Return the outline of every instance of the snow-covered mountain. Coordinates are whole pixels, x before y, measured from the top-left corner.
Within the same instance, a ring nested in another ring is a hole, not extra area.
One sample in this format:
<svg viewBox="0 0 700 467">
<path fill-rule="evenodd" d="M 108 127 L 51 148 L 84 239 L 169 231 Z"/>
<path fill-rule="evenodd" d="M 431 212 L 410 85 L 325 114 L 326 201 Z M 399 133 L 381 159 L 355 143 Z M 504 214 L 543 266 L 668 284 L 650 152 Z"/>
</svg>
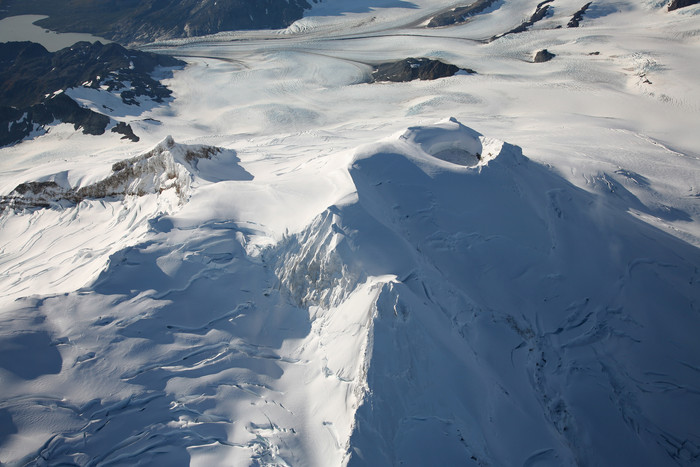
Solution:
<svg viewBox="0 0 700 467">
<path fill-rule="evenodd" d="M 110 117 L 127 118 L 141 140 L 127 143 L 114 134 L 88 136 L 63 123 L 50 124 L 48 133 L 0 150 L 0 459 L 9 465 L 655 465 L 696 465 L 700 460 L 700 339 L 700 134 L 694 130 L 700 115 L 698 5 L 669 11 L 665 1 L 599 0 L 594 2 L 502 0 L 465 12 L 469 4 L 428 0 L 346 3 L 327 0 L 285 30 L 241 32 L 153 44 L 145 48 L 185 59 L 188 67 L 160 77 L 174 99 L 146 106 L 107 106 Z M 372 82 L 376 66 L 411 57 L 433 59 L 468 71 L 433 80 Z M 110 89 L 67 89 L 73 100 L 93 110 L 119 99 Z M 536 64 L 534 54 L 546 48 L 554 57 Z M 445 26 L 428 25 L 437 17 L 456 19 Z"/>
</svg>

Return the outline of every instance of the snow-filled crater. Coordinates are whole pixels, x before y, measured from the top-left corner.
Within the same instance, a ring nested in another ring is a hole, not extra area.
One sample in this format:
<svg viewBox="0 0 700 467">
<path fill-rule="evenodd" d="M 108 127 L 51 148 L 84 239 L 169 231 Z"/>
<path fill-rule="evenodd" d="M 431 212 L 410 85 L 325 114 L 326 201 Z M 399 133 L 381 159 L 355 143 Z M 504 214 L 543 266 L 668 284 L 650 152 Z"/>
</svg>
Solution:
<svg viewBox="0 0 700 467">
<path fill-rule="evenodd" d="M 477 132 L 465 126 L 454 118 L 449 119 L 430 126 L 409 127 L 399 138 L 416 147 L 426 156 L 457 165 L 467 167 L 476 167 L 485 165 L 500 153 L 502 143 L 485 138 Z"/>
</svg>

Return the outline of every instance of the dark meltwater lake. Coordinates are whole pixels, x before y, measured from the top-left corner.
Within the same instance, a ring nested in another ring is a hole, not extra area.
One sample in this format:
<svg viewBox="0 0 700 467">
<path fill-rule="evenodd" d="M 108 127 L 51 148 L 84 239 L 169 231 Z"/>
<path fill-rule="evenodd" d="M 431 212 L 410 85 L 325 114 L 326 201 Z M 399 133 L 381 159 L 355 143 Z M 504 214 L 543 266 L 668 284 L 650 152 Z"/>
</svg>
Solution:
<svg viewBox="0 0 700 467">
<path fill-rule="evenodd" d="M 21 41 L 30 41 L 39 43 L 45 47 L 48 51 L 53 52 L 72 45 L 80 41 L 86 41 L 93 42 L 98 40 L 105 44 L 111 41 L 85 33 L 59 33 L 47 30 L 33 24 L 31 24 L 48 16 L 43 15 L 21 15 L 7 18 L 0 20 L 0 42 Z"/>
</svg>

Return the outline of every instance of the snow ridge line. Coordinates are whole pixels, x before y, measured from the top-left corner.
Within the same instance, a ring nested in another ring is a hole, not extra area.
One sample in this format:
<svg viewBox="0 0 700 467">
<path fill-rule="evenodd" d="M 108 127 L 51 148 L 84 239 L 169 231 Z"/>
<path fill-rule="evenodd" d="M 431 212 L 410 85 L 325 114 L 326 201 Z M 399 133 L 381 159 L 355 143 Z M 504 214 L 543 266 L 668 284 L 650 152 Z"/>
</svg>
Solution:
<svg viewBox="0 0 700 467">
<path fill-rule="evenodd" d="M 158 194 L 170 189 L 174 189 L 180 205 L 185 204 L 191 193 L 192 172 L 196 167 L 198 159 L 209 158 L 221 151 L 220 148 L 209 146 L 192 147 L 176 144 L 172 137 L 168 136 L 152 150 L 136 157 L 115 163 L 112 167 L 112 174 L 103 180 L 79 188 L 62 186 L 53 180 L 27 182 L 19 185 L 8 195 L 0 198 L 0 211 L 7 208 L 16 210 L 36 208 L 60 207 L 77 204 L 86 199 L 99 199 L 123 196 L 143 196 L 147 194 Z"/>
</svg>

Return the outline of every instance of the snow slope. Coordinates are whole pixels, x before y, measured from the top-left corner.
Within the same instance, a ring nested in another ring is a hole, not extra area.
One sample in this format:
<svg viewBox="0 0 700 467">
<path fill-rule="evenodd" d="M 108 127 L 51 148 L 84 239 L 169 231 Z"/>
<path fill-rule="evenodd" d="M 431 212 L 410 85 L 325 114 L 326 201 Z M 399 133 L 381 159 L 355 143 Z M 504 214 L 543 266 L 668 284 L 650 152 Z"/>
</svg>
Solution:
<svg viewBox="0 0 700 467">
<path fill-rule="evenodd" d="M 393 274 L 396 278 L 385 285 L 377 301 L 368 378 L 369 395 L 359 410 L 351 444 L 354 454 L 350 464 L 397 464 L 530 465 L 540 461 L 558 465 L 660 465 L 697 451 L 697 439 L 692 435 L 699 408 L 695 390 L 699 382 L 696 370 L 685 365 L 700 352 L 693 330 L 698 325 L 698 249 L 622 213 L 521 155 L 519 148 L 481 138 L 484 152 L 496 157 L 478 170 L 435 162 L 435 151 L 412 147 L 401 141 L 359 155 L 350 170 L 358 190 L 358 203 L 341 210 L 339 225 L 354 243 L 354 258 L 376 274 Z M 412 128 L 401 137 L 460 140 L 453 134 L 475 133 L 452 120 L 441 125 Z"/>
<path fill-rule="evenodd" d="M 462 4 L 427 0 L 349 3 L 326 1 L 288 30 L 232 33 L 149 46 L 188 59 L 189 66 L 167 81 L 175 101 L 126 116 L 142 141 L 127 144 L 114 135 L 90 137 L 59 124 L 44 135 L 0 151 L 0 194 L 7 206 L 0 215 L 0 461 L 13 465 L 693 465 L 700 459 L 700 350 L 695 331 L 700 323 L 700 135 L 693 129 L 700 112 L 697 6 L 668 13 L 661 2 L 594 1 L 577 28 L 561 28 L 584 3 L 554 0 L 548 16 L 525 32 L 488 40 L 519 25 L 535 11 L 538 1 L 504 0 L 459 26 L 425 28 L 431 16 Z M 478 72 L 429 82 L 365 84 L 373 64 L 409 56 L 438 58 Z M 54 182 L 60 189 L 41 194 L 43 207 L 23 208 L 16 187 L 33 182 Z M 117 189 L 78 200 L 65 194 L 107 185 L 124 169 Z M 532 64 L 533 53 L 545 47 L 557 55 L 550 63 Z M 82 93 L 81 103 L 100 106 L 110 96 Z"/>
</svg>

